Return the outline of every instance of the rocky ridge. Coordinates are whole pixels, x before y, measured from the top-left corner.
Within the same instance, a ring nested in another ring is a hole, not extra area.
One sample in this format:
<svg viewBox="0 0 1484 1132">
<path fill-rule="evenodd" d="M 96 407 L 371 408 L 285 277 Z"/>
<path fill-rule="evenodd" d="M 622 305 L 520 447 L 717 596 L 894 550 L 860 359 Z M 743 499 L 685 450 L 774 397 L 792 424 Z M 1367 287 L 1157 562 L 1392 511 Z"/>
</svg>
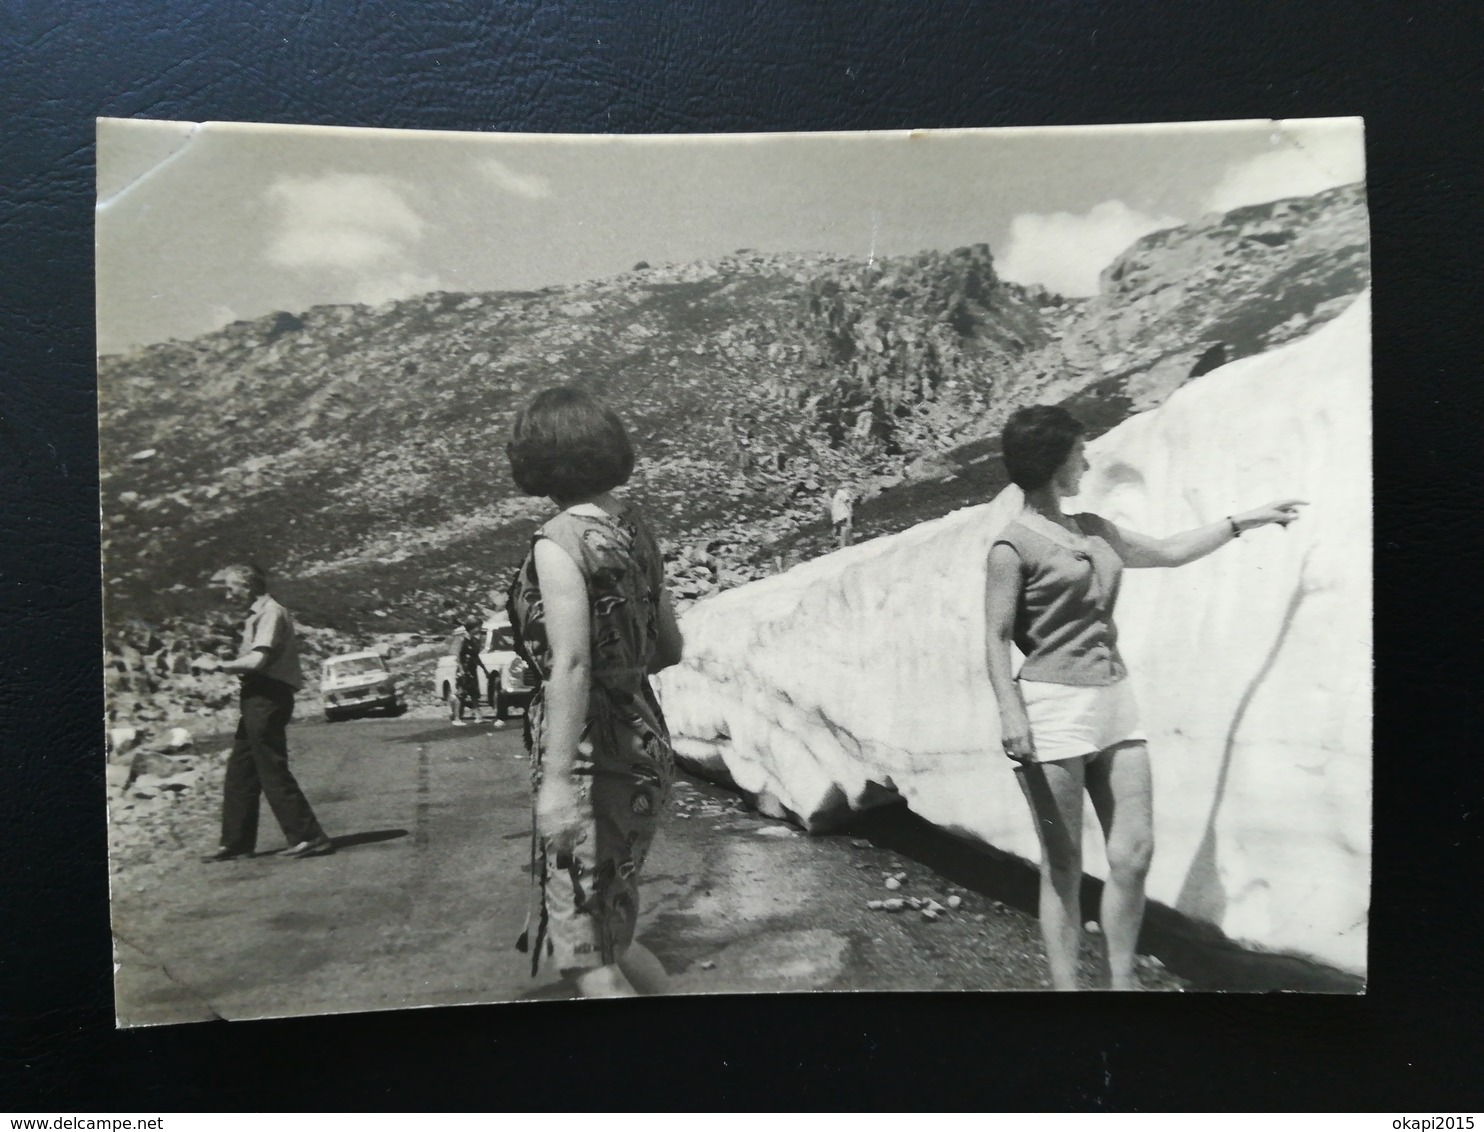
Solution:
<svg viewBox="0 0 1484 1132">
<path fill-rule="evenodd" d="M 1186 381 L 1233 361 L 1269 350 L 1303 336 L 1343 311 L 1369 283 L 1369 232 L 1362 185 L 1351 185 L 1304 197 L 1241 208 L 1140 238 L 1101 273 L 1099 294 L 1087 300 L 1067 332 L 1027 357 L 1010 392 L 1016 402 L 1075 400 L 1095 417 L 1119 419 L 1157 406 Z"/>
</svg>

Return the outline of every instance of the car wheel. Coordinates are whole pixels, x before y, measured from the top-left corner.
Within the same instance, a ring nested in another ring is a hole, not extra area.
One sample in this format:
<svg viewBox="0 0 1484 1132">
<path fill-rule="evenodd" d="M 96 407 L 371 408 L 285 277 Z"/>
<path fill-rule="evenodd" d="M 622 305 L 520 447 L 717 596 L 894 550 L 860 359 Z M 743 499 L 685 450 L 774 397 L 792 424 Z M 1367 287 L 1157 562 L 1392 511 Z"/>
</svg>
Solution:
<svg viewBox="0 0 1484 1132">
<path fill-rule="evenodd" d="M 324 712 L 325 721 L 328 723 L 332 723 L 338 721 L 340 717 L 338 714 L 326 708 Z"/>
</svg>

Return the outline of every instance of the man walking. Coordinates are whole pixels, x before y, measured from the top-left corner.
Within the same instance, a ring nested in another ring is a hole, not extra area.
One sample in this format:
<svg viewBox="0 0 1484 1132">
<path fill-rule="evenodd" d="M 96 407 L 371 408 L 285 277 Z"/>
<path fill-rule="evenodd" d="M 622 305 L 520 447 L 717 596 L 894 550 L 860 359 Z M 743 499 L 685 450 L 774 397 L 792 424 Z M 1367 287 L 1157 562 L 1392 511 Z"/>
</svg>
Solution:
<svg viewBox="0 0 1484 1132">
<path fill-rule="evenodd" d="M 289 844 L 278 855 L 295 859 L 333 854 L 335 847 L 323 831 L 288 765 L 286 726 L 293 712 L 295 694 L 303 683 L 294 624 L 289 612 L 269 595 L 265 573 L 254 565 L 231 565 L 212 578 L 229 603 L 246 613 L 240 657 L 224 662 L 208 659 L 197 666 L 205 670 L 232 673 L 241 677 L 240 719 L 225 775 L 221 843 L 217 851 L 204 859 L 211 863 L 255 855 L 260 796 L 265 796 Z"/>
<path fill-rule="evenodd" d="M 837 548 L 843 548 L 851 545 L 853 533 L 853 510 L 854 496 L 850 486 L 842 483 L 832 496 L 830 504 L 830 514 Z"/>
</svg>

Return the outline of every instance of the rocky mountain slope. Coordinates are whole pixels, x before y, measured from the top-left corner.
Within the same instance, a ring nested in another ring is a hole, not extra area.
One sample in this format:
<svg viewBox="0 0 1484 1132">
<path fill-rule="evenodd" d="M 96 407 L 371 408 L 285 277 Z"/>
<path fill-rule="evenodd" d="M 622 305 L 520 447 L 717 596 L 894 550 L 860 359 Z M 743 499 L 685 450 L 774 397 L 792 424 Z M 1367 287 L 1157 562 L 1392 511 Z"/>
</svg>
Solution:
<svg viewBox="0 0 1484 1132">
<path fill-rule="evenodd" d="M 1066 401 L 1098 432 L 1161 400 L 1192 374 L 1295 337 L 1331 317 L 1369 281 L 1364 190 L 1357 186 L 1246 209 L 1143 238 L 1107 270 L 1099 296 L 1077 301 L 999 280 L 985 245 L 865 263 L 841 257 L 738 253 L 709 264 L 639 265 L 625 275 L 535 292 L 426 295 L 376 306 L 328 306 L 236 323 L 212 334 L 99 360 L 105 598 L 116 672 L 161 667 L 215 634 L 200 585 L 225 560 L 257 559 L 278 576 L 277 589 L 306 625 L 326 631 L 325 649 L 398 635 L 435 633 L 502 587 L 548 504 L 521 497 L 509 480 L 502 447 L 515 411 L 537 389 L 560 381 L 586 382 L 623 409 L 642 456 L 631 489 L 664 534 L 670 576 L 684 602 L 758 577 L 825 548 L 824 500 L 842 480 L 864 495 L 857 522 L 866 537 L 911 525 L 998 490 L 992 435 L 1010 407 L 1039 399 Z"/>
<path fill-rule="evenodd" d="M 1072 396 L 1091 410 L 1093 401 L 1114 402 L 1100 414 L 1123 416 L 1155 407 L 1189 378 L 1296 339 L 1343 310 L 1369 282 L 1367 219 L 1360 186 L 1345 186 L 1312 196 L 1241 208 L 1184 227 L 1155 232 L 1134 243 L 1101 273 L 1099 294 L 1086 302 L 1069 331 L 1027 358 L 1010 392 L 1015 399 L 1058 401 Z"/>
<path fill-rule="evenodd" d="M 328 307 L 241 323 L 189 343 L 153 347 L 130 357 L 103 359 L 100 375 L 108 592 L 119 608 L 150 610 L 162 590 L 193 585 L 223 557 L 258 556 L 324 599 L 325 613 L 360 615 L 395 610 L 420 621 L 442 609 L 383 580 L 387 568 L 414 558 L 430 588 L 471 583 L 481 590 L 507 570 L 544 503 L 524 500 L 509 481 L 502 449 L 514 411 L 537 389 L 560 380 L 589 383 L 625 409 L 645 460 L 633 486 L 664 529 L 679 531 L 724 512 L 780 510 L 781 499 L 755 499 L 759 485 L 801 459 L 814 470 L 855 437 L 880 451 L 920 448 L 978 413 L 1024 349 L 1049 341 L 1037 304 L 995 278 L 987 247 L 866 266 L 845 261 L 742 255 L 711 264 L 637 270 L 622 277 L 534 294 L 430 295 L 374 308 Z M 897 424 L 925 402 L 941 410 Z"/>
<path fill-rule="evenodd" d="M 857 528 L 871 535 L 893 533 L 957 507 L 991 498 L 1005 485 L 996 437 L 1007 414 L 1018 406 L 1040 402 L 1064 403 L 1096 437 L 1132 415 L 1158 406 L 1181 385 L 1220 366 L 1299 339 L 1345 310 L 1369 283 L 1369 234 L 1363 186 L 1354 185 L 1206 217 L 1198 223 L 1154 233 L 1137 241 L 1103 272 L 1101 293 L 1073 306 L 1053 342 L 1028 353 L 1008 381 L 1001 382 L 986 414 L 969 429 L 978 438 L 920 461 L 916 481 L 870 500 L 856 512 Z M 805 528 L 786 544 L 789 552 L 807 558 L 827 548 L 823 530 Z"/>
</svg>

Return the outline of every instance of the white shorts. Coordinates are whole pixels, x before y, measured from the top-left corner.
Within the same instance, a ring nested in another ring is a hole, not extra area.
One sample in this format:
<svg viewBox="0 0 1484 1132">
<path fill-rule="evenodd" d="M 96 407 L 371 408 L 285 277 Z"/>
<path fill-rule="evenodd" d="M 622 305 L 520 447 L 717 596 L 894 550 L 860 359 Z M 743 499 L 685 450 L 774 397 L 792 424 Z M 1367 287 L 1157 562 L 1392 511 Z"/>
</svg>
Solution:
<svg viewBox="0 0 1484 1132">
<path fill-rule="evenodd" d="M 1146 740 L 1140 723 L 1138 706 L 1128 679 L 1109 685 L 1087 686 L 1028 681 L 1017 681 L 1027 712 L 1035 753 L 1031 761 L 1043 763 L 1090 755 L 1122 743 Z"/>
</svg>

